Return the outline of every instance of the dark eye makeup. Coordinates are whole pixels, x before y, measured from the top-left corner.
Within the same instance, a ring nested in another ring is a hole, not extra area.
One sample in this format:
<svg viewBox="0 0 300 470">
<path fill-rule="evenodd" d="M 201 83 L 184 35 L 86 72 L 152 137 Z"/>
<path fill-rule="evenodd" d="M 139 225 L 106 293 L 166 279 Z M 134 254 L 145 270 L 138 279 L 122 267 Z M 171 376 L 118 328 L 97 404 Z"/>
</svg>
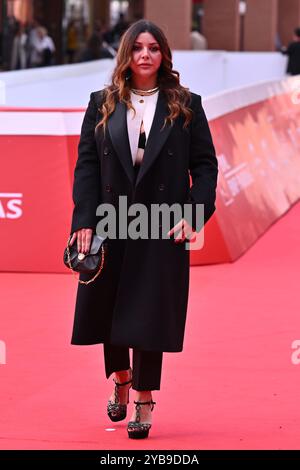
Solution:
<svg viewBox="0 0 300 470">
<path fill-rule="evenodd" d="M 159 47 L 157 46 L 151 46 L 150 49 L 152 52 L 155 52 L 159 50 Z M 136 50 L 134 51 L 141 49 L 141 46 L 136 44 L 137 45 L 133 45 L 133 50 Z"/>
</svg>

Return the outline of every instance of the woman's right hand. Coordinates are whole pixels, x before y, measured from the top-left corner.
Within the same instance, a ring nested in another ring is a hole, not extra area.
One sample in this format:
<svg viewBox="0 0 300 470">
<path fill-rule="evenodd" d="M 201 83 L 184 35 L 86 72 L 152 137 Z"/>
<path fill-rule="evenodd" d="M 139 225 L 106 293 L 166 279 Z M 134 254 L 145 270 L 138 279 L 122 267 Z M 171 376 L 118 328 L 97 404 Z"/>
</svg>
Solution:
<svg viewBox="0 0 300 470">
<path fill-rule="evenodd" d="M 88 228 L 83 228 L 73 233 L 69 244 L 72 245 L 77 237 L 77 245 L 78 253 L 81 253 L 86 254 L 89 252 L 92 238 L 93 230 L 94 229 Z"/>
</svg>

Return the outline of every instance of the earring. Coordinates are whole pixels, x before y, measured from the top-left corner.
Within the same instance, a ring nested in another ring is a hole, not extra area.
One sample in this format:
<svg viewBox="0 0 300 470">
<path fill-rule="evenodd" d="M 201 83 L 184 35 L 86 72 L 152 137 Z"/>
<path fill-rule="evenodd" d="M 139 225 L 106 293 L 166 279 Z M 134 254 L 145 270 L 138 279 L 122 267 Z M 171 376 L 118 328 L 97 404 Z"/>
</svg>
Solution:
<svg viewBox="0 0 300 470">
<path fill-rule="evenodd" d="M 125 81 L 126 79 L 128 81 L 131 77 L 132 74 L 131 74 L 130 70 L 129 70 L 126 75 L 125 77 Z"/>
</svg>

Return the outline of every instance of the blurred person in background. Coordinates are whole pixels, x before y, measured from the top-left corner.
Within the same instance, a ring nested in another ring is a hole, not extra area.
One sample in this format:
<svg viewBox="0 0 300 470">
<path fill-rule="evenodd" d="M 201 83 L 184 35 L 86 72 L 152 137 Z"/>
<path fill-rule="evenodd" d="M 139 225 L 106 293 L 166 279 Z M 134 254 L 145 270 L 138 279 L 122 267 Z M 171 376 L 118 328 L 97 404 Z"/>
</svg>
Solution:
<svg viewBox="0 0 300 470">
<path fill-rule="evenodd" d="M 74 62 L 74 58 L 78 50 L 78 45 L 79 47 L 78 40 L 78 33 L 75 20 L 70 20 L 70 21 L 67 27 L 67 53 L 68 63 L 72 63 Z"/>
<path fill-rule="evenodd" d="M 101 32 L 103 40 L 103 42 L 112 46 L 112 45 L 114 42 L 113 29 L 106 23 L 104 23 L 102 27 L 102 31 Z M 116 48 L 115 50 L 117 50 Z"/>
<path fill-rule="evenodd" d="M 41 26 L 39 22 L 35 19 L 33 19 L 31 23 L 28 25 L 27 30 L 28 39 L 27 42 L 27 63 L 29 67 L 34 67 L 34 66 L 35 52 L 34 54 L 35 45 L 38 41 L 38 28 Z"/>
<path fill-rule="evenodd" d="M 190 34 L 190 46 L 192 50 L 207 50 L 207 39 L 199 32 L 198 28 L 193 28 Z"/>
<path fill-rule="evenodd" d="M 278 32 L 276 32 L 275 37 L 274 46 L 275 44 L 275 50 L 278 51 L 282 51 L 280 50 L 284 47 L 283 46 L 280 35 Z"/>
<path fill-rule="evenodd" d="M 117 22 L 113 28 L 113 33 L 116 37 L 116 39 L 119 39 L 127 29 L 129 26 L 129 22 L 125 20 L 125 15 L 124 13 L 120 13 L 119 16 L 119 18 Z"/>
<path fill-rule="evenodd" d="M 19 22 L 18 27 L 13 43 L 11 56 L 11 60 L 10 69 L 12 70 L 25 69 L 27 66 L 27 41 L 28 37 L 25 31 L 25 26 Z"/>
<path fill-rule="evenodd" d="M 2 56 L 3 66 L 5 70 L 10 68 L 11 64 L 11 58 L 13 45 L 16 33 L 19 27 L 19 24 L 16 18 L 12 15 L 5 17 L 3 23 L 2 42 L 3 46 L 2 47 Z"/>
<path fill-rule="evenodd" d="M 31 58 L 31 66 L 36 67 L 50 66 L 54 64 L 54 59 L 55 47 L 54 43 L 52 39 L 48 34 L 46 27 L 39 26 L 36 30 L 36 36 L 32 45 Z"/>
<path fill-rule="evenodd" d="M 80 56 L 80 62 L 84 62 L 114 57 L 116 53 L 113 49 L 104 43 L 103 43 L 101 34 L 97 31 L 94 31 L 89 38 L 86 46 L 82 52 Z"/>
<path fill-rule="evenodd" d="M 120 40 L 123 34 L 127 29 L 129 26 L 129 22 L 125 20 L 125 14 L 120 12 L 119 17 L 119 18 L 117 22 L 113 28 L 112 27 L 111 34 L 113 39 L 112 46 L 117 50 L 119 46 Z"/>
<path fill-rule="evenodd" d="M 293 41 L 289 43 L 288 47 L 282 47 L 281 50 L 282 53 L 288 56 L 288 63 L 286 73 L 290 75 L 296 75 L 300 74 L 300 29 L 298 26 L 294 31 Z"/>
</svg>

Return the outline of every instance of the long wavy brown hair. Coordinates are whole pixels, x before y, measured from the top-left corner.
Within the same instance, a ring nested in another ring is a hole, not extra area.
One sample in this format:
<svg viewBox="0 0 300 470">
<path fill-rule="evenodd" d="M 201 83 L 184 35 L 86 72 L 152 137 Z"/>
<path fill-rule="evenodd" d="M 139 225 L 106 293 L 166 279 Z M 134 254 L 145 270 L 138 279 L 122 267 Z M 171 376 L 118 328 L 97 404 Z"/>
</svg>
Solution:
<svg viewBox="0 0 300 470">
<path fill-rule="evenodd" d="M 124 102 L 127 106 L 135 111 L 130 101 L 131 74 L 130 65 L 132 54 L 133 45 L 139 34 L 145 32 L 151 33 L 158 43 L 162 54 L 162 59 L 160 67 L 157 72 L 157 85 L 163 93 L 166 98 L 169 114 L 165 119 L 163 127 L 168 123 L 173 125 L 173 121 L 181 114 L 184 115 L 185 119 L 183 127 L 187 127 L 192 118 L 192 111 L 188 106 L 191 100 L 191 95 L 189 89 L 184 87 L 180 83 L 180 73 L 173 69 L 172 54 L 167 39 L 162 31 L 157 25 L 150 21 L 142 19 L 132 24 L 124 33 L 121 39 L 116 59 L 117 63 L 115 68 L 112 74 L 111 83 L 104 88 L 104 98 L 101 106 L 99 110 L 103 117 L 96 126 L 103 126 L 105 132 L 108 118 L 114 112 L 117 101 Z"/>
</svg>

